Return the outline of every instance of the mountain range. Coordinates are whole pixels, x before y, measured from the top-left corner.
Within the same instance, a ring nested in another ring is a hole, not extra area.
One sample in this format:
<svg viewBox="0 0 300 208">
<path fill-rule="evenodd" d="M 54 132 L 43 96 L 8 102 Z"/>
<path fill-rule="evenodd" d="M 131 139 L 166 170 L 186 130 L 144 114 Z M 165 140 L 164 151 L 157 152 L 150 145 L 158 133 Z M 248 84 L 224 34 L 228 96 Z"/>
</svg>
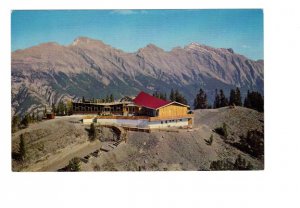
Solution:
<svg viewBox="0 0 300 208">
<path fill-rule="evenodd" d="M 170 51 L 166 51 L 152 44 L 146 46 L 133 53 L 128 53 L 106 44 L 101 41 L 85 37 L 78 37 L 69 45 L 61 45 L 51 42 L 12 52 L 11 57 L 11 76 L 12 114 L 22 114 L 37 109 L 44 109 L 44 106 L 50 106 L 62 100 L 85 98 L 100 98 L 112 93 L 116 99 L 125 96 L 134 96 L 140 91 L 151 93 L 157 91 L 169 93 L 171 88 L 179 90 L 187 99 L 191 106 L 200 87 L 206 91 L 210 102 L 212 102 L 216 88 L 224 90 L 227 95 L 231 88 L 240 87 L 243 96 L 249 90 L 254 90 L 263 93 L 264 79 L 264 60 L 255 61 L 236 53 L 230 48 L 215 48 L 196 43 L 192 43 L 183 47 L 175 47 Z"/>
</svg>

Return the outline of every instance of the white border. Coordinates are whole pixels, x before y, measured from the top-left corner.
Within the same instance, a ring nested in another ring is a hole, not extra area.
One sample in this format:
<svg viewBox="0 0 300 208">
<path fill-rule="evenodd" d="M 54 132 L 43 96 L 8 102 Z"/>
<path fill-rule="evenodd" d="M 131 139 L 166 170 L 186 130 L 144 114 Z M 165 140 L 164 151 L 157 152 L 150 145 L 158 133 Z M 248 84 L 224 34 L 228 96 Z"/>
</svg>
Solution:
<svg viewBox="0 0 300 208">
<path fill-rule="evenodd" d="M 298 64 L 300 32 L 300 20 L 297 1 L 237 0 L 218 0 L 202 1 L 198 0 L 188 1 L 165 0 L 162 4 L 152 1 L 143 2 L 136 0 L 101 1 L 93 0 L 10 0 L 0 2 L 1 50 L 0 62 L 1 70 L 1 104 L 0 173 L 1 207 L 89 207 L 93 206 L 138 207 L 257 207 L 300 207 L 298 196 L 300 192 L 299 172 L 299 150 L 300 146 L 299 125 L 299 87 L 300 69 Z M 175 172 L 111 173 L 107 172 L 99 173 L 60 174 L 56 173 L 12 173 L 10 169 L 10 29 L 10 14 L 12 9 L 133 9 L 144 8 L 151 9 L 166 8 L 170 9 L 193 8 L 264 8 L 265 54 L 265 107 L 266 111 L 265 124 L 265 130 L 266 162 L 264 171 L 238 172 Z"/>
</svg>

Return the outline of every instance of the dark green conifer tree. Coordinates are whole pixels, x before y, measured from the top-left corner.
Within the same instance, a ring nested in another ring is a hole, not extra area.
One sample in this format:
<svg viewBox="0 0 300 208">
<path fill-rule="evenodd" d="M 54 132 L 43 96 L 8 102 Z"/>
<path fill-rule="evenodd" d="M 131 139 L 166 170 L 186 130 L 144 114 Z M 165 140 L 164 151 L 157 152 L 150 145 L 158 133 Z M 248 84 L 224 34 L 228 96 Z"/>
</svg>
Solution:
<svg viewBox="0 0 300 208">
<path fill-rule="evenodd" d="M 91 123 L 89 133 L 90 140 L 92 141 L 96 140 L 97 136 L 98 136 L 97 131 L 97 130 L 94 123 Z"/>
<path fill-rule="evenodd" d="M 207 109 L 208 107 L 207 96 L 205 92 L 200 88 L 199 92 L 196 96 L 195 100 L 194 101 L 194 109 Z"/>
<path fill-rule="evenodd" d="M 249 108 L 251 108 L 250 103 L 248 99 L 250 93 L 248 89 L 247 94 L 247 95 L 244 100 L 244 107 Z"/>
<path fill-rule="evenodd" d="M 61 116 L 65 115 L 66 106 L 65 105 L 63 101 L 62 100 L 58 103 L 57 110 L 57 114 Z"/>
<path fill-rule="evenodd" d="M 187 104 L 187 101 L 181 93 L 176 89 L 174 96 L 175 96 L 175 101 L 183 104 Z"/>
<path fill-rule="evenodd" d="M 170 94 L 170 98 L 169 96 L 170 101 L 175 101 L 175 94 L 173 89 L 172 87 Z"/>
<path fill-rule="evenodd" d="M 24 135 L 22 134 L 20 135 L 19 150 L 19 156 L 21 161 L 25 161 L 26 159 L 27 154 L 27 150 L 26 145 L 24 139 Z"/>
<path fill-rule="evenodd" d="M 56 111 L 56 107 L 54 103 L 52 103 L 52 113 L 56 113 L 57 109 Z"/>
<path fill-rule="evenodd" d="M 47 107 L 45 106 L 44 108 L 43 117 L 46 117 L 47 111 Z"/>
<path fill-rule="evenodd" d="M 110 94 L 110 102 L 114 102 L 114 98 L 113 94 Z"/>
<path fill-rule="evenodd" d="M 110 102 L 110 100 L 109 95 L 106 95 L 105 101 L 106 103 Z"/>
<path fill-rule="evenodd" d="M 250 108 L 256 110 L 260 112 L 263 112 L 264 110 L 264 101 L 262 95 L 258 92 L 249 92 L 248 90 L 247 96 L 244 101 L 244 107 Z"/>
<path fill-rule="evenodd" d="M 242 106 L 242 101 L 240 89 L 237 87 L 235 91 L 235 97 L 234 104 L 237 106 Z"/>
<path fill-rule="evenodd" d="M 228 106 L 228 99 L 226 98 L 224 93 L 222 89 L 220 91 L 220 107 L 223 107 Z"/>
<path fill-rule="evenodd" d="M 159 94 L 158 91 L 156 91 L 151 95 L 158 98 L 159 98 Z"/>
<path fill-rule="evenodd" d="M 219 108 L 220 106 L 220 96 L 217 89 L 216 88 L 215 93 L 214 108 Z"/>
<path fill-rule="evenodd" d="M 20 122 L 20 119 L 18 115 L 14 115 L 16 116 L 13 116 L 12 121 L 12 132 L 16 132 L 18 130 Z"/>
<path fill-rule="evenodd" d="M 236 94 L 234 90 L 232 88 L 230 92 L 229 105 L 235 105 Z"/>
<path fill-rule="evenodd" d="M 21 123 L 26 129 L 29 125 L 30 121 L 30 117 L 27 113 L 23 118 L 21 122 Z"/>
<path fill-rule="evenodd" d="M 35 122 L 36 120 L 36 116 L 33 110 L 31 117 L 31 122 Z"/>
</svg>

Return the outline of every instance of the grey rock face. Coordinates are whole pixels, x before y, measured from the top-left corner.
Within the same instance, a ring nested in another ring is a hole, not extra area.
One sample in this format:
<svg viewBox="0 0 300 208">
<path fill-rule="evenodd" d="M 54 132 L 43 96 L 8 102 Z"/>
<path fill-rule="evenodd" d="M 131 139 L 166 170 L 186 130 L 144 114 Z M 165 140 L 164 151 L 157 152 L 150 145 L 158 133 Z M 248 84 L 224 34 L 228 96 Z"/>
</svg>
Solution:
<svg viewBox="0 0 300 208">
<path fill-rule="evenodd" d="M 264 60 L 254 61 L 235 53 L 232 49 L 214 48 L 196 43 L 192 43 L 182 48 L 178 47 L 166 52 L 155 45 L 150 44 L 134 53 L 127 53 L 112 47 L 100 41 L 79 36 L 72 44 L 65 46 L 54 43 L 46 43 L 23 50 L 12 52 L 11 76 L 12 80 L 12 113 L 24 114 L 25 112 L 49 106 L 53 103 L 57 103 L 61 100 L 74 99 L 84 97 L 101 97 L 112 93 L 118 98 L 127 95 L 131 96 L 141 91 L 152 92 L 157 90 L 169 93 L 171 88 L 178 89 L 183 93 L 191 104 L 200 87 L 207 91 L 210 100 L 212 100 L 215 88 L 222 88 L 227 92 L 236 86 L 241 88 L 242 94 L 248 90 L 257 90 L 263 93 L 263 83 L 264 77 L 263 68 Z"/>
</svg>

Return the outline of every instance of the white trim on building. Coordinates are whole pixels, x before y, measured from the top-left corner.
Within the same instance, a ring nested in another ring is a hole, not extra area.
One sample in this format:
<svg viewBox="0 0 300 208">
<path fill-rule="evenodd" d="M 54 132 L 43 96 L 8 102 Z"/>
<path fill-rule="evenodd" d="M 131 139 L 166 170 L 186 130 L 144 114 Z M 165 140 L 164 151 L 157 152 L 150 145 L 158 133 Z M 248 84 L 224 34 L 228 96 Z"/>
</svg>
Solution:
<svg viewBox="0 0 300 208">
<path fill-rule="evenodd" d="M 168 119 L 162 120 L 150 121 L 147 119 L 113 119 L 93 118 L 84 118 L 83 120 L 83 124 L 90 124 L 94 122 L 100 125 L 112 125 L 128 127 L 139 128 L 143 128 L 156 129 L 160 128 L 177 127 L 185 127 L 189 125 L 189 121 L 188 123 L 189 118 L 173 119 L 172 120 Z"/>
</svg>

